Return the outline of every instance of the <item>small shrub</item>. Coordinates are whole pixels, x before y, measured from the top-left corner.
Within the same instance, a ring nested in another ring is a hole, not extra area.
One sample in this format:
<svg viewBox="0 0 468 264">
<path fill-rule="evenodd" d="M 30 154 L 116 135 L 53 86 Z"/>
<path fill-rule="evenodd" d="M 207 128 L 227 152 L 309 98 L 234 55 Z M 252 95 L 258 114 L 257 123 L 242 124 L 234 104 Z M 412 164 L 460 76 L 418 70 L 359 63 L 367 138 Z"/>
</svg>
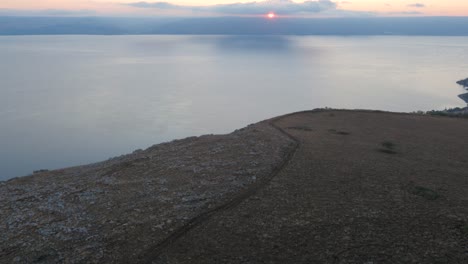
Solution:
<svg viewBox="0 0 468 264">
<path fill-rule="evenodd" d="M 383 148 L 378 149 L 378 151 L 387 154 L 397 154 L 397 153 L 394 149 L 396 146 L 396 144 L 390 141 L 385 141 L 381 143 L 381 145 Z"/>
<path fill-rule="evenodd" d="M 387 149 L 392 149 L 396 146 L 395 143 L 394 143 L 390 141 L 384 141 L 383 143 L 382 141 L 382 146 L 386 148 Z"/>
<path fill-rule="evenodd" d="M 428 200 L 435 200 L 439 198 L 440 198 L 440 193 L 439 195 L 436 191 L 420 186 L 411 186 L 410 189 L 410 193 L 424 198 Z"/>
</svg>

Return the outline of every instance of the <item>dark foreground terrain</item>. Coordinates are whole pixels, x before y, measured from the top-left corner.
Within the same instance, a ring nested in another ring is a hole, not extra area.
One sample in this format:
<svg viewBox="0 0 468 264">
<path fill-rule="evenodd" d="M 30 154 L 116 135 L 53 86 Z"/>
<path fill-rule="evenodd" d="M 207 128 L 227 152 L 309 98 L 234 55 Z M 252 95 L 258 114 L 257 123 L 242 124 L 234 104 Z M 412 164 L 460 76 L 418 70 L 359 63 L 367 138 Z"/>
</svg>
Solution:
<svg viewBox="0 0 468 264">
<path fill-rule="evenodd" d="M 0 263 L 9 263 L 223 263 L 468 263 L 468 120 L 435 116 L 356 111 L 313 111 L 293 114 L 265 121 L 227 135 L 191 138 L 155 146 L 143 151 L 92 165 L 48 172 L 0 183 Z"/>
</svg>

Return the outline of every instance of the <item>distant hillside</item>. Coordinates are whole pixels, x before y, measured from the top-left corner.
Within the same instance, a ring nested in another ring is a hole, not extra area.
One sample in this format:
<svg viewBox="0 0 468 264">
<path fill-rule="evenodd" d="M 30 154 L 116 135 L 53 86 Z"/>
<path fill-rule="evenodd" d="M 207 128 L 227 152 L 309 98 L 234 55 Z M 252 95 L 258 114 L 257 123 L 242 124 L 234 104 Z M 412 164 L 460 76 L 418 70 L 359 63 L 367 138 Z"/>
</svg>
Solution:
<svg viewBox="0 0 468 264">
<path fill-rule="evenodd" d="M 218 34 L 229 35 L 284 35 L 410 35 L 421 36 L 425 35 L 434 36 L 468 36 L 468 17 L 448 17 L 364 18 L 338 18 L 316 19 L 278 19 L 270 20 L 262 18 L 219 17 L 215 18 L 115 18 L 93 17 L 0 17 L 0 35 L 35 35 L 68 34 L 111 35 L 134 34 Z"/>
</svg>

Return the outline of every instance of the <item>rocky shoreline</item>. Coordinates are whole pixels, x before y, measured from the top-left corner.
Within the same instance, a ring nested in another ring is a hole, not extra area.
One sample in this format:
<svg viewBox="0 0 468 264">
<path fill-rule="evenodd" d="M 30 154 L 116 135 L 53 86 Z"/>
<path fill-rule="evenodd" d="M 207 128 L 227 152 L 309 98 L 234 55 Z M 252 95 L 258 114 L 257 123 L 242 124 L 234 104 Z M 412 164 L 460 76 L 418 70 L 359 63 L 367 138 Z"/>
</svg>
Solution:
<svg viewBox="0 0 468 264">
<path fill-rule="evenodd" d="M 462 107 L 453 108 L 442 110 L 435 110 L 426 112 L 426 114 L 444 116 L 468 118 L 468 105 L 467 107 L 461 108 Z M 466 93 L 458 95 L 458 97 L 462 100 L 467 104 L 468 104 L 468 93 Z M 462 86 L 464 87 L 462 88 L 467 88 L 468 86 L 468 77 L 467 79 L 461 80 L 456 83 Z"/>
<path fill-rule="evenodd" d="M 457 82 L 457 84 L 461 85 L 464 88 L 468 90 L 468 78 Z M 464 94 L 459 95 L 459 98 L 463 100 L 464 101 L 468 104 L 468 93 L 464 93 Z"/>
</svg>

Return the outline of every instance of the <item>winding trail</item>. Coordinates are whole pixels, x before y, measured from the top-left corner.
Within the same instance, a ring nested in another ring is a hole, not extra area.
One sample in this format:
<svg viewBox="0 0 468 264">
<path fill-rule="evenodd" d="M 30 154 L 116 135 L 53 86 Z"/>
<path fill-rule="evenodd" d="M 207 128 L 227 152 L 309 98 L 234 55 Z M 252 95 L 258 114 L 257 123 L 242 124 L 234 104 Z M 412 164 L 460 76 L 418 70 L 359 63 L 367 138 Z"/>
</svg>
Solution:
<svg viewBox="0 0 468 264">
<path fill-rule="evenodd" d="M 160 243 L 151 249 L 146 255 L 142 262 L 147 263 L 151 263 L 161 255 L 163 251 L 188 232 L 197 226 L 202 224 L 216 214 L 226 210 L 231 209 L 255 194 L 261 189 L 265 187 L 292 159 L 300 146 L 300 141 L 295 137 L 287 132 L 282 128 L 276 125 L 277 121 L 287 116 L 281 116 L 268 121 L 269 126 L 270 125 L 295 142 L 294 149 L 285 156 L 282 162 L 277 165 L 273 170 L 270 176 L 258 181 L 253 184 L 246 190 L 242 192 L 231 200 L 226 203 L 212 209 L 204 212 L 191 219 L 184 225 L 175 231 Z"/>
</svg>

